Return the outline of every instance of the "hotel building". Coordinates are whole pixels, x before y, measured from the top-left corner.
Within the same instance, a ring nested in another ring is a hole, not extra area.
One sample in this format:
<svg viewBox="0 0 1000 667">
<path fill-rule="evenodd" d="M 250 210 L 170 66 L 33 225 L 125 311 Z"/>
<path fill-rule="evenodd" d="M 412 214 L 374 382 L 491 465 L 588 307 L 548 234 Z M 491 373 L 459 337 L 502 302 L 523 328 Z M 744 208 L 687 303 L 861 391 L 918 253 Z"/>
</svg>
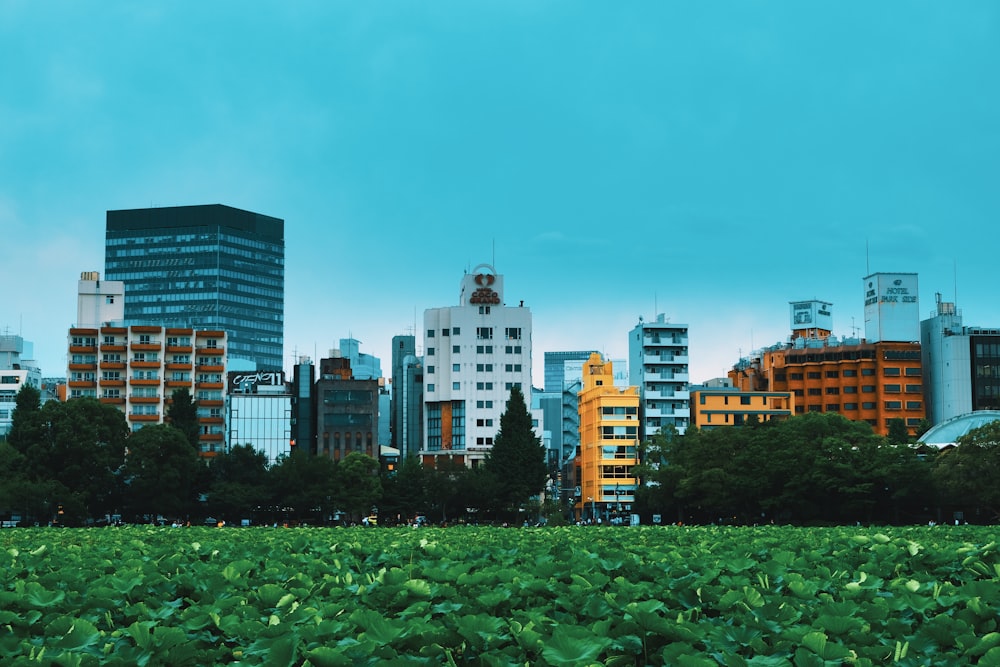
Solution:
<svg viewBox="0 0 1000 667">
<path fill-rule="evenodd" d="M 512 388 L 520 387 L 526 402 L 531 400 L 531 311 L 522 305 L 507 306 L 504 299 L 504 279 L 491 265 L 482 264 L 462 277 L 458 306 L 427 309 L 424 314 L 424 432 L 420 455 L 425 465 L 434 465 L 439 457 L 447 457 L 471 467 L 479 465 L 491 449 Z"/>
</svg>

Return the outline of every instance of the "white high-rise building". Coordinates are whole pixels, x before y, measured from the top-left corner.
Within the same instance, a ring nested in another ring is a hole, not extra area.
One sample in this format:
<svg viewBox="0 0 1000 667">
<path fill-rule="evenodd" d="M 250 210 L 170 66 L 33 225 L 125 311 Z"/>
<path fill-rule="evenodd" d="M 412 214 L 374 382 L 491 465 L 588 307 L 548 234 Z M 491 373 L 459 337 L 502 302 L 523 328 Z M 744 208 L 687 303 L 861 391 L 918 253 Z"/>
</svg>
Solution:
<svg viewBox="0 0 1000 667">
<path fill-rule="evenodd" d="M 630 385 L 639 387 L 640 397 L 641 439 L 649 439 L 665 426 L 673 426 L 679 434 L 684 434 L 690 419 L 690 405 L 688 353 L 688 325 L 671 323 L 663 314 L 658 314 L 655 322 L 640 321 L 631 332 L 629 338 L 629 361 Z"/>
<path fill-rule="evenodd" d="M 462 277 L 459 305 L 425 310 L 424 316 L 424 433 L 420 455 L 425 464 L 433 464 L 437 457 L 446 456 L 473 468 L 482 461 L 492 446 L 513 386 L 520 387 L 529 408 L 531 399 L 531 311 L 520 302 L 518 306 L 507 306 L 504 300 L 503 277 L 490 265 L 482 264 Z"/>
</svg>

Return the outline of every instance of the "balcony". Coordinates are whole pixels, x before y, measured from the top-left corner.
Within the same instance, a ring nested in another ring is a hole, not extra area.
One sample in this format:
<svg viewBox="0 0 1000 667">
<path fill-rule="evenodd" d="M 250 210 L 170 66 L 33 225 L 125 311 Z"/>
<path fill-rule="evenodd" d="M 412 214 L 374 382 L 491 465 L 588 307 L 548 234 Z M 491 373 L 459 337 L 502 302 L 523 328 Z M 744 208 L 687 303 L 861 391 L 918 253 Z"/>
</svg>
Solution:
<svg viewBox="0 0 1000 667">
<path fill-rule="evenodd" d="M 96 344 L 88 346 L 84 345 L 70 345 L 69 350 L 70 354 L 77 353 L 96 353 L 98 349 Z"/>
<path fill-rule="evenodd" d="M 70 380 L 67 385 L 71 388 L 96 388 L 96 380 Z"/>
<path fill-rule="evenodd" d="M 146 379 L 148 378 L 131 378 L 128 383 L 133 386 L 160 386 L 161 380 L 158 378 Z"/>
<path fill-rule="evenodd" d="M 199 423 L 206 424 L 220 424 L 224 423 L 224 418 L 221 416 L 210 416 L 208 417 L 203 417 L 199 418 Z"/>
<path fill-rule="evenodd" d="M 129 402 L 133 404 L 158 404 L 161 400 L 159 396 L 129 396 Z"/>
<path fill-rule="evenodd" d="M 125 387 L 125 379 L 106 379 L 102 378 L 100 381 L 100 387 Z"/>
<path fill-rule="evenodd" d="M 120 344 L 116 343 L 107 343 L 99 345 L 101 352 L 126 352 L 126 347 L 124 343 Z"/>
<path fill-rule="evenodd" d="M 132 342 L 130 345 L 130 349 L 134 351 L 160 351 L 162 345 L 158 342 L 154 342 L 144 343 Z"/>
<path fill-rule="evenodd" d="M 206 364 L 200 361 L 196 367 L 197 372 L 223 372 L 225 367 L 221 364 Z"/>
<path fill-rule="evenodd" d="M 196 382 L 195 386 L 197 390 L 198 389 L 215 389 L 220 390 L 224 388 L 224 383 L 220 382 Z"/>
<path fill-rule="evenodd" d="M 165 351 L 173 353 L 185 353 L 189 354 L 193 352 L 193 348 L 190 344 L 182 345 L 169 345 L 169 344 L 165 346 Z"/>
<path fill-rule="evenodd" d="M 219 399 L 198 399 L 197 401 L 198 405 L 205 407 L 223 407 L 223 400 Z"/>
<path fill-rule="evenodd" d="M 191 388 L 191 379 L 183 380 L 175 380 L 171 379 L 164 382 L 166 387 L 171 388 Z"/>
<path fill-rule="evenodd" d="M 125 404 L 125 397 L 101 397 L 99 401 L 103 404 L 120 405 Z"/>
<path fill-rule="evenodd" d="M 81 371 L 94 370 L 98 367 L 96 362 L 90 362 L 86 363 L 69 363 L 69 370 L 74 371 Z"/>
<path fill-rule="evenodd" d="M 206 434 L 201 434 L 199 437 L 199 441 L 204 442 L 218 442 L 223 440 L 223 433 L 208 433 Z"/>
<path fill-rule="evenodd" d="M 169 362 L 164 365 L 167 370 L 186 370 L 190 371 L 192 368 L 192 364 L 189 362 Z"/>
<path fill-rule="evenodd" d="M 130 366 L 134 368 L 138 368 L 155 369 L 160 368 L 161 364 L 159 360 L 145 360 L 141 361 L 133 359 L 130 363 Z"/>
<path fill-rule="evenodd" d="M 121 370 L 125 369 L 126 365 L 125 363 L 120 361 L 116 362 L 110 361 L 100 361 L 100 368 L 103 370 Z"/>
<path fill-rule="evenodd" d="M 156 414 L 135 414 L 132 413 L 128 414 L 128 421 L 141 422 L 156 422 L 160 420 L 160 415 Z"/>
</svg>

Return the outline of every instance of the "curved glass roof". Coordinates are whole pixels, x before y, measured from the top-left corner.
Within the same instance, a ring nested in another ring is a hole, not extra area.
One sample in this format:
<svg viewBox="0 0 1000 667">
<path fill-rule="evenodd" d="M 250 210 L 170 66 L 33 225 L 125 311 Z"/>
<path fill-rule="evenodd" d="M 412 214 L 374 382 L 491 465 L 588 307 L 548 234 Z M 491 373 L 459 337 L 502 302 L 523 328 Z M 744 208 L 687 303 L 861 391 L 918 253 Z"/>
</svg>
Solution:
<svg viewBox="0 0 1000 667">
<path fill-rule="evenodd" d="M 968 413 L 947 420 L 936 425 L 920 437 L 918 441 L 941 448 L 954 445 L 958 438 L 975 429 L 1000 419 L 1000 410 L 982 410 Z"/>
</svg>

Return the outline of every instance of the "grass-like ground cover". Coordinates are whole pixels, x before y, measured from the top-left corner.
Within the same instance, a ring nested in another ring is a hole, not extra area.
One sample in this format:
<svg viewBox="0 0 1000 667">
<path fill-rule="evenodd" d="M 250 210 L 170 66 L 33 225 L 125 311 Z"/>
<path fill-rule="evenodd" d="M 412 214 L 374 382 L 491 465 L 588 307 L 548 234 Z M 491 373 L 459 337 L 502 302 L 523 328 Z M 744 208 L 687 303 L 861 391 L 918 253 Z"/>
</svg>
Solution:
<svg viewBox="0 0 1000 667">
<path fill-rule="evenodd" d="M 890 529 L 763 527 L 640 527 L 348 529 L 234 529 L 134 527 L 81 530 L 19 529 L 0 531 L 0 665 L 464 665 L 883 665 L 1000 665 L 1000 556 L 993 527 L 946 526 Z"/>
</svg>

